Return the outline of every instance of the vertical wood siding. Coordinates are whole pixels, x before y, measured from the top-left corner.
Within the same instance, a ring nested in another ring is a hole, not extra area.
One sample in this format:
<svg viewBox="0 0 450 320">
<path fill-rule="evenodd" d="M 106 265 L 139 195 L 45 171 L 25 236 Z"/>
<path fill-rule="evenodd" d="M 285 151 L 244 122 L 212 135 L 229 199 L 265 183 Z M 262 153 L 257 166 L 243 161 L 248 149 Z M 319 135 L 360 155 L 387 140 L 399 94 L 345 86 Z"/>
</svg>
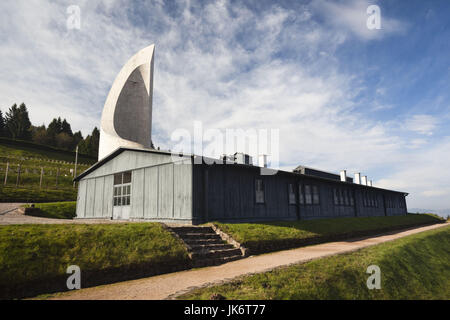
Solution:
<svg viewBox="0 0 450 320">
<path fill-rule="evenodd" d="M 247 167 L 236 165 L 194 165 L 193 176 L 194 189 L 193 201 L 194 215 L 193 219 L 200 222 L 213 221 L 254 221 L 287 220 L 308 219 L 365 216 L 384 216 L 385 208 L 383 202 L 383 194 L 387 194 L 397 198 L 398 202 L 405 200 L 403 194 L 386 190 L 365 188 L 361 186 L 350 183 L 343 184 L 339 182 L 315 179 L 304 175 L 294 175 L 290 173 L 280 172 L 272 176 L 261 176 L 259 168 L 255 167 Z M 320 204 L 299 204 L 298 188 L 299 184 L 318 187 Z M 353 192 L 354 204 L 352 206 L 349 200 L 345 205 L 334 205 L 334 188 L 345 188 L 346 192 Z M 255 202 L 255 179 L 263 179 L 265 203 L 261 204 Z M 378 206 L 365 206 L 363 202 L 363 191 L 369 191 L 378 202 Z M 387 215 L 406 215 L 406 204 L 401 208 L 386 208 Z M 288 184 L 294 184 L 296 195 L 296 204 L 289 204 Z"/>
<path fill-rule="evenodd" d="M 165 220 L 175 220 L 192 221 L 192 201 L 193 197 L 192 168 L 192 163 L 183 164 L 173 163 L 171 156 L 151 153 L 125 151 L 82 179 L 79 183 L 77 210 L 77 218 L 111 218 L 113 210 L 113 180 L 114 174 L 132 170 L 131 198 L 130 219 Z"/>
</svg>

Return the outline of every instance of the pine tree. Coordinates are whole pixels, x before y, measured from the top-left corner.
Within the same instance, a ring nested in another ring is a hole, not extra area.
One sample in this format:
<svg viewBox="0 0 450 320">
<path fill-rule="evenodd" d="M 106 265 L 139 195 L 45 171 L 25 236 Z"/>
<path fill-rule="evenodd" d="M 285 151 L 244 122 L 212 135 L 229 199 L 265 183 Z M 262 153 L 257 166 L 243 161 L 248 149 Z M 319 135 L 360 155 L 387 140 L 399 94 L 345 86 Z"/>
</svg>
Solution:
<svg viewBox="0 0 450 320">
<path fill-rule="evenodd" d="M 65 120 L 67 119 L 64 119 L 61 125 L 61 132 L 65 133 L 72 137 L 73 135 L 73 131 L 72 133 L 71 125 Z"/>
<path fill-rule="evenodd" d="M 23 102 L 18 108 L 16 103 L 9 109 L 5 116 L 5 123 L 9 136 L 14 139 L 27 140 L 31 140 L 31 124 L 26 106 Z"/>
<path fill-rule="evenodd" d="M 0 109 L 0 137 L 3 137 L 5 134 L 5 122 L 4 120 L 2 111 Z"/>
<path fill-rule="evenodd" d="M 89 155 L 96 158 L 98 157 L 99 143 L 100 133 L 97 127 L 95 127 L 92 132 L 92 134 L 87 136 L 84 140 L 80 142 L 79 147 L 79 152 L 85 154 Z"/>
</svg>

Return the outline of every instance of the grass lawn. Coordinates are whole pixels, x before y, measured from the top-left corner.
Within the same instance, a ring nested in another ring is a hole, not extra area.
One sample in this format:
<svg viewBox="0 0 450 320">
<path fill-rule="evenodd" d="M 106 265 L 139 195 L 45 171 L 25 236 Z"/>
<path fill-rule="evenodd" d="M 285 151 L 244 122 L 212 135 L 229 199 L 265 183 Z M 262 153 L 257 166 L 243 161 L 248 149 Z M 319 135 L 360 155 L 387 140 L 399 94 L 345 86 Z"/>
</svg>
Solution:
<svg viewBox="0 0 450 320">
<path fill-rule="evenodd" d="M 421 233 L 371 247 L 354 252 L 320 259 L 306 263 L 274 270 L 270 272 L 244 277 L 227 284 L 196 290 L 180 297 L 179 299 L 210 299 L 211 295 L 217 293 L 229 299 L 289 299 L 293 300 L 308 299 L 437 299 L 450 300 L 450 228 L 449 226 Z M 369 276 L 365 271 L 369 265 L 376 265 L 380 267 L 381 273 L 381 289 L 368 290 L 366 283 Z"/>
<path fill-rule="evenodd" d="M 156 223 L 129 223 L 125 224 L 95 225 L 76 224 L 64 225 L 22 225 L 0 226 L 0 298 L 6 298 L 32 296 L 44 293 L 67 290 L 66 285 L 67 276 L 66 270 L 69 265 L 78 265 L 81 269 L 81 275 L 82 287 L 135 278 L 142 276 L 163 273 L 168 268 L 185 266 L 189 259 L 185 246 L 160 224 Z"/>
<path fill-rule="evenodd" d="M 31 142 L 16 141 L 0 137 L 0 202 L 40 202 L 71 201 L 76 200 L 77 191 L 73 186 L 73 175 L 71 171 L 74 169 L 75 153 L 35 144 Z M 96 159 L 83 155 L 79 154 L 77 172 L 79 174 L 86 170 L 89 166 L 96 162 Z M 4 184 L 6 174 L 7 162 L 9 165 L 6 187 Z M 41 179 L 41 169 L 43 174 Z M 19 173 L 19 164 L 20 166 L 20 176 Z"/>
<path fill-rule="evenodd" d="M 6 138 L 0 138 L 0 162 L 3 162 L 4 158 L 22 158 L 49 159 L 63 161 L 74 162 L 76 153 L 68 151 L 41 145 L 28 141 L 13 140 Z M 79 154 L 78 159 L 80 163 L 92 164 L 96 162 L 96 159 L 87 155 Z"/>
<path fill-rule="evenodd" d="M 28 215 L 40 217 L 50 218 L 63 219 L 73 219 L 76 215 L 76 201 L 68 201 L 70 202 L 65 202 L 45 203 L 35 204 L 35 208 L 39 208 L 41 212 L 36 212 Z M 27 207 L 31 207 L 28 204 Z"/>
<path fill-rule="evenodd" d="M 256 254 L 297 247 L 304 245 L 343 239 L 355 236 L 369 235 L 378 232 L 397 229 L 410 226 L 443 222 L 445 221 L 437 216 L 426 214 L 410 214 L 403 216 L 343 218 L 327 219 L 305 220 L 287 222 L 245 223 L 214 223 L 223 231 L 229 234 L 238 242 L 245 247 L 249 249 L 252 254 Z"/>
</svg>

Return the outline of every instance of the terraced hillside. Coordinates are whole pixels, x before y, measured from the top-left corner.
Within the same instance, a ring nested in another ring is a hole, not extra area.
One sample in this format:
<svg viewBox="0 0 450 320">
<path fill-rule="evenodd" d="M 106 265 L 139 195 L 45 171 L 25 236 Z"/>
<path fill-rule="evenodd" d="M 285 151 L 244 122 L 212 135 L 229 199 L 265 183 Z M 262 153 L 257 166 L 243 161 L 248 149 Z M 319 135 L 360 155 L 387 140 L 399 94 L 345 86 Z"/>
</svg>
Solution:
<svg viewBox="0 0 450 320">
<path fill-rule="evenodd" d="M 75 159 L 75 153 L 34 144 L 29 142 L 13 141 L 5 139 L 0 139 L 0 202 L 34 202 L 57 201 L 67 201 L 76 199 L 76 189 L 74 189 L 72 180 L 74 175 Z M 79 155 L 77 170 L 77 174 L 81 173 L 97 161 L 90 157 L 83 155 Z"/>
</svg>

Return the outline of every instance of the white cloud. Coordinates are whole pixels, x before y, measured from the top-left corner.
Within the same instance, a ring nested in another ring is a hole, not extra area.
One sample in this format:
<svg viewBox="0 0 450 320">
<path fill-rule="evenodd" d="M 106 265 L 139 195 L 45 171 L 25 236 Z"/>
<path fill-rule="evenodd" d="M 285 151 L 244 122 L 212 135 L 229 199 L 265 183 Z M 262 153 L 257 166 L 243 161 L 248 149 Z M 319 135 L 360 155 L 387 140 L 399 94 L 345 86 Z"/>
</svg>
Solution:
<svg viewBox="0 0 450 320">
<path fill-rule="evenodd" d="M 429 115 L 424 114 L 420 114 L 418 115 L 414 115 L 406 120 L 405 125 L 405 129 L 411 131 L 424 135 L 432 135 L 434 130 L 435 130 L 439 122 L 439 121 L 436 117 Z"/>
<path fill-rule="evenodd" d="M 99 123 L 104 100 L 115 77 L 126 60 L 140 49 L 156 42 L 153 124 L 153 133 L 156 144 L 171 150 L 170 134 L 177 128 L 192 129 L 193 120 L 201 120 L 206 128 L 280 128 L 281 168 L 291 169 L 300 164 L 336 171 L 345 169 L 367 173 L 381 186 L 409 190 L 416 208 L 430 204 L 426 191 L 439 190 L 450 178 L 446 172 L 442 173 L 443 164 L 434 155 L 449 158 L 446 142 L 427 143 L 421 137 L 412 141 L 404 132 L 410 130 L 425 135 L 432 133 L 440 123 L 425 115 L 412 116 L 402 124 L 399 119 L 383 123 L 357 108 L 353 98 L 363 90 L 358 75 L 338 73 L 339 63 L 334 52 L 347 40 L 349 32 L 363 39 L 371 39 L 370 30 L 359 30 L 361 6 L 364 17 L 367 2 L 338 5 L 318 0 L 296 12 L 276 5 L 260 13 L 251 11 L 243 4 L 220 1 L 201 6 L 198 2 L 181 1 L 175 13 L 167 13 L 165 2 L 144 2 L 136 12 L 129 1 L 81 1 L 81 30 L 65 30 L 66 5 L 50 1 L 1 1 L 0 37 L 2 41 L 0 77 L 0 94 L 2 111 L 14 103 L 24 101 L 29 105 L 33 123 L 41 123 L 59 115 L 68 118 L 74 129 L 82 129 L 86 135 Z M 383 35 L 400 31 L 396 21 L 383 16 L 394 27 L 383 30 Z M 322 14 L 330 19 L 331 27 L 314 19 L 321 7 Z M 434 206 L 450 207 L 447 200 L 435 196 Z M 387 172 L 382 180 L 377 177 L 378 172 Z M 393 107 L 379 104 L 381 110 Z"/>
<path fill-rule="evenodd" d="M 363 40 L 378 39 L 391 34 L 401 33 L 405 31 L 407 27 L 405 23 L 389 17 L 389 12 L 381 10 L 380 14 L 381 18 L 381 29 L 371 29 L 367 28 L 367 20 L 369 16 L 367 13 L 367 8 L 371 5 L 377 4 L 372 1 L 364 0 L 360 0 L 340 1 L 340 2 L 324 0 L 314 0 L 311 5 L 315 8 L 315 13 L 325 19 L 325 22 L 344 32 L 348 32 Z"/>
</svg>

